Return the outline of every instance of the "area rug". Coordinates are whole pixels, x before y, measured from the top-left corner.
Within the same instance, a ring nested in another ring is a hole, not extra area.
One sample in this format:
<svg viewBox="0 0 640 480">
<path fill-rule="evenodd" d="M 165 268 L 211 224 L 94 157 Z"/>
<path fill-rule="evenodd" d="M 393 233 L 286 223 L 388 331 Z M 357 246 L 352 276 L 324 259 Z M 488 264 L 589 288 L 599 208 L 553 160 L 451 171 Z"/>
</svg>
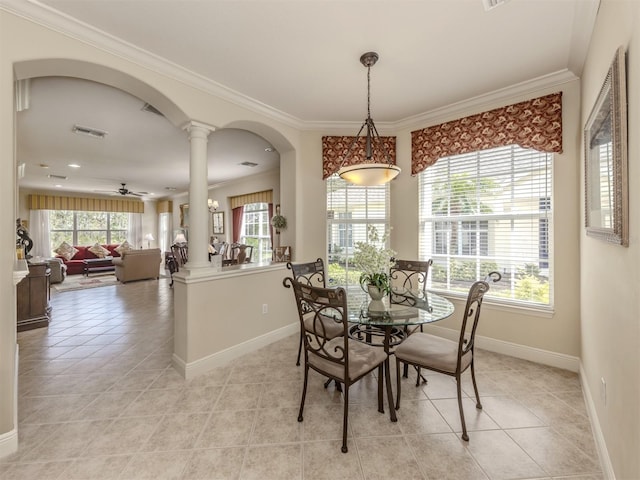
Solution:
<svg viewBox="0 0 640 480">
<path fill-rule="evenodd" d="M 59 292 L 92 288 L 116 285 L 119 283 L 114 274 L 110 273 L 108 274 L 98 275 L 86 277 L 83 275 L 77 275 L 67 276 L 62 283 L 54 284 L 53 283 L 52 288 Z"/>
</svg>

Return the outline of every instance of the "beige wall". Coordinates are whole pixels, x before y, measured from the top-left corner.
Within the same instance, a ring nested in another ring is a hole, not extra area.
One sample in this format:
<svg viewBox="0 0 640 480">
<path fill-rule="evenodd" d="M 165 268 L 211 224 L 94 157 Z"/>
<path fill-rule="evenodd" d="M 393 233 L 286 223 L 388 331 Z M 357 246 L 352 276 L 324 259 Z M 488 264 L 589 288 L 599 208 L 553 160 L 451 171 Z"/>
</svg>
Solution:
<svg viewBox="0 0 640 480">
<path fill-rule="evenodd" d="M 602 0 L 582 79 L 582 112 L 581 125 L 585 123 L 601 87 L 616 50 L 621 45 L 627 50 L 628 144 L 630 235 L 629 247 L 615 246 L 585 235 L 582 226 L 580 231 L 582 362 L 585 383 L 597 416 L 595 420 L 599 434 L 605 442 L 611 464 L 607 465 L 618 479 L 640 479 L 640 248 L 639 241 L 640 138 L 637 134 L 640 129 L 640 1 Z M 606 380 L 606 405 L 601 394 L 601 378 Z"/>
</svg>

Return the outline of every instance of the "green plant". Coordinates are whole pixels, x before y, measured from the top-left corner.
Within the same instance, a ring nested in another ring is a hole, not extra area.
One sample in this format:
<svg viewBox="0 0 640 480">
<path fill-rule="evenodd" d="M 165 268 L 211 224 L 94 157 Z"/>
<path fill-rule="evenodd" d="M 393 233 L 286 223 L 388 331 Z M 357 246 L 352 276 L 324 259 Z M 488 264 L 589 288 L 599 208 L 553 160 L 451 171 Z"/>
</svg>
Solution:
<svg viewBox="0 0 640 480">
<path fill-rule="evenodd" d="M 285 230 L 287 227 L 287 221 L 285 217 L 279 214 L 277 214 L 272 217 L 271 221 L 271 225 L 278 230 Z"/>
<path fill-rule="evenodd" d="M 389 234 L 387 230 L 381 237 L 375 226 L 369 225 L 367 229 L 368 237 L 368 242 L 357 242 L 353 258 L 353 263 L 361 272 L 359 282 L 361 286 L 372 285 L 384 292 L 389 294 L 390 288 L 390 281 L 388 272 L 393 263 L 393 258 L 397 252 L 385 247 Z"/>
</svg>

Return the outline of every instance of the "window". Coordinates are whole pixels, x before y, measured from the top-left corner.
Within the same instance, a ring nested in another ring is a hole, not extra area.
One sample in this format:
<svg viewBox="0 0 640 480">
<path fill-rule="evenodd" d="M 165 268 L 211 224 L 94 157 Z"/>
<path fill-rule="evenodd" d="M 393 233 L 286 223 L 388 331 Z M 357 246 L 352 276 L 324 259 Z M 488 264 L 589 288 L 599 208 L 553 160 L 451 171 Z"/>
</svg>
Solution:
<svg viewBox="0 0 640 480">
<path fill-rule="evenodd" d="M 359 286 L 360 271 L 355 270 L 351 262 L 356 242 L 367 241 L 367 225 L 374 225 L 380 234 L 389 228 L 389 184 L 367 187 L 350 184 L 334 174 L 327 179 L 327 273 L 326 278 L 327 286 Z"/>
<path fill-rule="evenodd" d="M 252 203 L 244 205 L 243 218 L 243 231 L 241 237 L 241 242 L 245 244 L 253 246 L 252 258 L 252 262 L 266 261 L 271 259 L 271 241 L 269 229 L 270 225 L 269 212 L 267 203 Z"/>
<path fill-rule="evenodd" d="M 420 216 L 420 256 L 424 259 L 432 258 L 431 288 L 445 292 L 466 294 L 471 283 L 484 277 L 489 271 L 497 270 L 504 276 L 500 282 L 492 285 L 487 296 L 499 301 L 534 306 L 552 306 L 552 252 L 550 248 L 552 208 L 551 185 L 552 155 L 513 145 L 443 158 L 419 174 Z"/>
<path fill-rule="evenodd" d="M 96 243 L 103 244 L 109 244 L 122 243 L 126 238 L 129 225 L 129 213 L 91 212 L 54 210 L 49 215 L 51 250 L 56 249 L 64 240 L 71 245 L 92 245 Z"/>
</svg>

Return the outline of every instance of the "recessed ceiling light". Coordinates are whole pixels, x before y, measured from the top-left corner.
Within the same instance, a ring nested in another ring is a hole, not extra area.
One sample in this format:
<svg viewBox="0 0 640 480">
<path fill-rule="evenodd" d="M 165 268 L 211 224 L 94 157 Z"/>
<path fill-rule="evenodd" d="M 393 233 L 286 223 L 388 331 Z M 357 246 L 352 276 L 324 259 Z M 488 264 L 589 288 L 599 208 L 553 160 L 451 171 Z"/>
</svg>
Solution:
<svg viewBox="0 0 640 480">
<path fill-rule="evenodd" d="M 67 180 L 68 177 L 66 176 L 53 174 L 49 174 L 48 177 L 48 178 L 64 180 Z"/>
<path fill-rule="evenodd" d="M 56 184 L 55 186 L 56 188 L 60 188 L 63 186 L 59 184 Z"/>
<path fill-rule="evenodd" d="M 275 151 L 275 149 L 273 147 L 269 146 L 264 149 L 265 151 L 266 152 L 271 153 Z"/>
<path fill-rule="evenodd" d="M 72 164 L 68 164 L 69 167 L 74 168 L 80 168 L 80 165 L 73 163 Z"/>
</svg>

